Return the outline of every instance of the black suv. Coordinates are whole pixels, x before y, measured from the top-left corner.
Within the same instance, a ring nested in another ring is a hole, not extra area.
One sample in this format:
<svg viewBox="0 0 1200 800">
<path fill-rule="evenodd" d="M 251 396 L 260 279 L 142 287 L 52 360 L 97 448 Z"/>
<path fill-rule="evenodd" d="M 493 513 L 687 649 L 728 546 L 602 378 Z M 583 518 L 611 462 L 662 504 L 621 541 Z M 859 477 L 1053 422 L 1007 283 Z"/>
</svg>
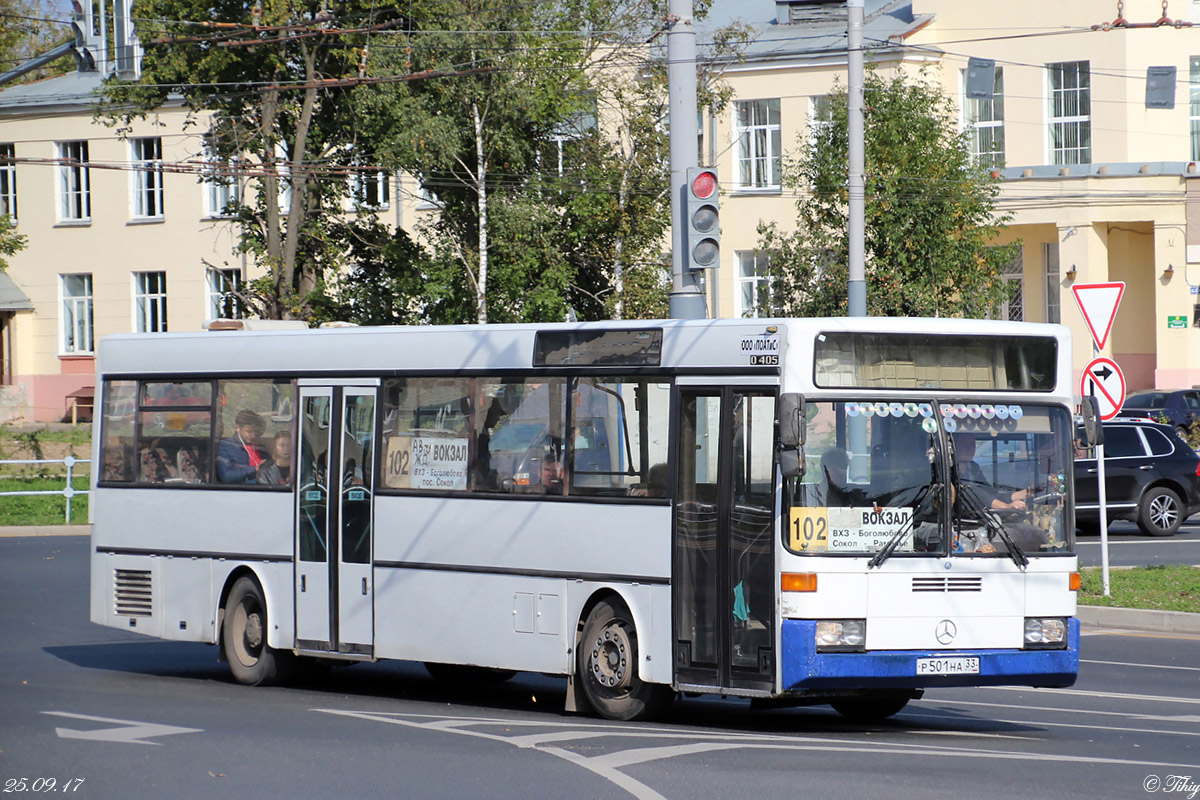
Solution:
<svg viewBox="0 0 1200 800">
<path fill-rule="evenodd" d="M 1124 519 L 1136 522 L 1145 534 L 1160 536 L 1171 536 L 1187 517 L 1200 510 L 1200 456 L 1179 437 L 1172 426 L 1148 421 L 1117 418 L 1103 423 L 1106 482 L 1106 503 L 1108 520 Z M 1074 469 L 1076 526 L 1082 531 L 1099 531 L 1099 509 L 1097 463 L 1093 449 L 1077 453 Z"/>
<path fill-rule="evenodd" d="M 1182 436 L 1186 437 L 1188 427 L 1200 417 L 1200 389 L 1193 388 L 1185 390 L 1149 390 L 1132 393 L 1125 400 L 1119 413 L 1120 417 L 1131 417 L 1148 418 L 1171 425 Z"/>
</svg>

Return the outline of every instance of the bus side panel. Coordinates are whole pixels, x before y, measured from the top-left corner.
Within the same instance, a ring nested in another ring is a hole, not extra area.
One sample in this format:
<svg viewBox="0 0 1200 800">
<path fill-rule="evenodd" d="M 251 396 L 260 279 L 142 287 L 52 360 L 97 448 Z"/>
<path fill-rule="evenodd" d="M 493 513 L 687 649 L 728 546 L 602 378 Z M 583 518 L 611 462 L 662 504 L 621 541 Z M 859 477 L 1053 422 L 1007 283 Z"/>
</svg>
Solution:
<svg viewBox="0 0 1200 800">
<path fill-rule="evenodd" d="M 619 587 L 639 625 L 639 636 L 651 650 L 652 660 L 670 664 L 669 592 L 670 560 L 670 507 L 662 506 L 387 496 L 376 500 L 376 652 L 377 656 L 561 673 L 569 667 L 580 610 L 594 590 L 604 585 Z M 650 587 L 662 590 L 666 624 L 660 625 L 651 602 Z"/>
<path fill-rule="evenodd" d="M 294 496 L 291 492 L 241 490 L 149 488 L 103 488 L 96 491 L 92 500 L 94 504 L 93 547 L 131 549 L 167 555 L 206 555 L 233 559 L 260 556 L 291 558 L 293 553 Z"/>
</svg>

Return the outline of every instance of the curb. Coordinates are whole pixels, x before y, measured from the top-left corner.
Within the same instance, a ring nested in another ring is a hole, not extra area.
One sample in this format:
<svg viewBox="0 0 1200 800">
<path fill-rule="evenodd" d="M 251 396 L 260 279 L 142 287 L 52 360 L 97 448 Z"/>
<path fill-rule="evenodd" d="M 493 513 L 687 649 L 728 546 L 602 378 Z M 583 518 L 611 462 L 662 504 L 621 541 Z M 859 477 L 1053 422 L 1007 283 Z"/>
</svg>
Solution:
<svg viewBox="0 0 1200 800">
<path fill-rule="evenodd" d="M 1134 609 L 1115 607 L 1081 606 L 1077 607 L 1077 616 L 1083 626 L 1169 633 L 1176 633 L 1200 635 L 1200 613 Z"/>
<path fill-rule="evenodd" d="M 0 538 L 43 536 L 85 536 L 90 534 L 91 527 L 88 523 L 78 525 L 15 526 L 0 526 Z"/>
</svg>

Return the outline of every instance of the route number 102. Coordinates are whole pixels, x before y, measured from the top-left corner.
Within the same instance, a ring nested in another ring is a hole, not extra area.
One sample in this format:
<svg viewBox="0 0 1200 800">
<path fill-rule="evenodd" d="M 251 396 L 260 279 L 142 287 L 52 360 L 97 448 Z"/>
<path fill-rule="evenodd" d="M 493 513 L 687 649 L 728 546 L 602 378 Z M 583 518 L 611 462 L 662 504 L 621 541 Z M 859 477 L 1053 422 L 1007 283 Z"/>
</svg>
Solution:
<svg viewBox="0 0 1200 800">
<path fill-rule="evenodd" d="M 789 533 L 791 550 L 799 552 L 821 550 L 826 550 L 828 546 L 828 520 L 825 508 L 819 508 L 798 507 L 790 509 Z"/>
</svg>

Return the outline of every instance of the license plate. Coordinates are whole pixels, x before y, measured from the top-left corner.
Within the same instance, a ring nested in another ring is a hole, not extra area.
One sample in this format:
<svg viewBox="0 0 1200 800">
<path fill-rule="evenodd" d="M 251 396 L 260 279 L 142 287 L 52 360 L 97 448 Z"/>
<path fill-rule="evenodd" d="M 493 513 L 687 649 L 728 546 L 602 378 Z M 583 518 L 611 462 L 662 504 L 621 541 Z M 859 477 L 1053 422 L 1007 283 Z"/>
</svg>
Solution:
<svg viewBox="0 0 1200 800">
<path fill-rule="evenodd" d="M 919 658 L 916 663 L 916 675 L 941 675 L 976 674 L 980 672 L 979 657 L 960 657 L 958 658 Z"/>
</svg>

